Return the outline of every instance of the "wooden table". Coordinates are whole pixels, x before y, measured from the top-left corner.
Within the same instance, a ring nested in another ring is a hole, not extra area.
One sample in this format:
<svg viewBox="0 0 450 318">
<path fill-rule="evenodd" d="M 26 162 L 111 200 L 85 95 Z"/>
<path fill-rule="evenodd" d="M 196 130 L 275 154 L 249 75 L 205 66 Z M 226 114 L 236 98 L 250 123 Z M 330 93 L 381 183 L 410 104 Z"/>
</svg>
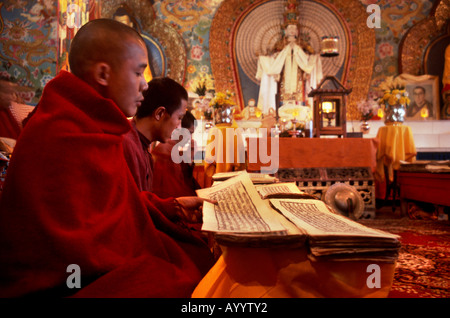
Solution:
<svg viewBox="0 0 450 318">
<path fill-rule="evenodd" d="M 398 173 L 398 183 L 400 188 L 401 210 L 402 215 L 407 215 L 407 202 L 410 200 L 420 201 L 445 206 L 450 206 L 450 173 L 413 172 L 403 171 L 399 170 Z"/>
</svg>

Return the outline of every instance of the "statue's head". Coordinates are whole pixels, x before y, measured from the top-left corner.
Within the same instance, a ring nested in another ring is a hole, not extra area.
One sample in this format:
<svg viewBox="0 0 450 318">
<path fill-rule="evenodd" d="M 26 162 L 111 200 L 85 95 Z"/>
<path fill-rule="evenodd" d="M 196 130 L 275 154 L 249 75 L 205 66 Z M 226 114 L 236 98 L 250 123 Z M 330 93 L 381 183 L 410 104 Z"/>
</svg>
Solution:
<svg viewBox="0 0 450 318">
<path fill-rule="evenodd" d="M 293 37 L 296 39 L 298 38 L 299 32 L 298 25 L 296 24 L 288 24 L 285 29 L 284 34 L 284 35 L 287 39 L 289 37 Z"/>
</svg>

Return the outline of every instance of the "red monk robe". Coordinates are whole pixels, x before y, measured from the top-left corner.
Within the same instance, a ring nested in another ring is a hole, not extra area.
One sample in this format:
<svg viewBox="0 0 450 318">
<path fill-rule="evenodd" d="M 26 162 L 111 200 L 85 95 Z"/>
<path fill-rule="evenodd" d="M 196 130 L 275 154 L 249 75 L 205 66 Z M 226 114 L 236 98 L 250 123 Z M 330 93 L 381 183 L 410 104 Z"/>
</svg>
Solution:
<svg viewBox="0 0 450 318">
<path fill-rule="evenodd" d="M 192 173 L 193 168 L 190 163 L 185 162 L 175 163 L 172 159 L 171 155 L 173 147 L 177 147 L 179 142 L 175 140 L 171 140 L 168 142 L 159 144 L 152 150 L 153 162 L 153 192 L 162 198 L 185 196 L 196 196 L 195 190 L 200 188 Z"/>
<path fill-rule="evenodd" d="M 182 196 L 196 196 L 195 191 L 186 192 L 178 191 L 180 189 L 177 171 L 177 164 L 170 160 L 172 164 L 168 170 L 158 164 L 154 170 L 152 156 L 149 152 L 150 142 L 146 137 L 137 130 L 135 120 L 130 120 L 131 127 L 130 131 L 123 136 L 123 142 L 124 156 L 133 177 L 140 191 L 149 191 L 155 194 L 153 200 L 161 200 L 159 198 L 175 200 L 174 198 Z M 197 265 L 205 274 L 212 266 L 214 256 L 211 252 L 210 248 L 205 240 L 205 236 L 200 232 L 201 224 L 189 224 L 183 221 L 174 219 L 174 213 L 173 209 L 166 209 L 162 211 L 169 219 L 173 221 L 170 225 L 174 230 L 170 231 L 177 233 L 182 232 L 192 240 L 196 241 L 196 247 L 188 246 L 184 246 L 188 255 L 190 255 Z M 154 175 L 162 176 L 166 182 L 167 192 L 162 189 L 158 189 L 164 191 L 155 192 L 152 186 Z"/>
<path fill-rule="evenodd" d="M 149 151 L 150 141 L 142 134 L 137 130 L 135 120 L 131 118 L 130 123 L 132 128 L 128 133 L 123 136 L 123 146 L 125 159 L 136 183 L 138 187 L 141 191 L 148 191 L 152 192 L 153 168 L 153 162 L 152 157 Z"/>
<path fill-rule="evenodd" d="M 131 127 L 125 116 L 111 100 L 103 98 L 91 87 L 70 73 L 62 71 L 57 77 L 46 85 L 36 112 L 25 127 L 17 142 L 10 164 L 0 204 L 0 297 L 31 295 L 45 295 L 91 297 L 189 297 L 202 276 L 200 270 L 180 246 L 191 244 L 185 234 L 174 227 L 160 211 L 172 207 L 171 200 L 155 199 L 152 193 L 138 191 L 123 156 L 122 137 Z M 65 280 L 73 273 L 67 271 L 67 267 L 72 264 L 79 265 L 82 289 L 69 289 Z"/>
</svg>

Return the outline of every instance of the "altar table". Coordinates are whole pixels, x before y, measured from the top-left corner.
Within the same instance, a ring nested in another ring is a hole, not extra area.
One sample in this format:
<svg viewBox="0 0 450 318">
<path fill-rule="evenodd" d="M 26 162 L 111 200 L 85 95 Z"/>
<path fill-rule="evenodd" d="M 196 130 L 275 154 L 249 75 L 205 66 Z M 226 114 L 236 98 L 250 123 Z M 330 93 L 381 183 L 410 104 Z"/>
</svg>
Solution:
<svg viewBox="0 0 450 318">
<path fill-rule="evenodd" d="M 363 138 L 278 138 L 279 146 L 279 168 L 317 168 L 326 167 L 330 168 L 337 167 L 370 167 L 375 173 L 376 165 L 376 154 L 378 143 L 377 139 Z M 255 163 L 250 161 L 247 164 L 247 171 L 258 171 L 264 166 L 269 166 L 260 162 L 260 156 Z M 269 138 L 267 147 L 270 153 L 271 139 Z M 251 137 L 247 142 L 247 147 L 252 143 Z M 258 141 L 258 147 L 257 151 L 260 152 Z M 246 152 L 249 153 L 249 148 Z M 247 157 L 252 157 L 248 154 Z"/>
<path fill-rule="evenodd" d="M 300 248 L 256 248 L 222 247 L 223 253 L 213 267 L 201 281 L 193 292 L 192 297 L 197 298 L 363 298 L 383 298 L 388 296 L 394 278 L 395 263 L 388 263 L 369 261 L 312 261 L 308 259 L 306 247 Z M 372 271 L 368 265 L 375 264 L 379 266 L 379 286 L 373 286 Z"/>
</svg>

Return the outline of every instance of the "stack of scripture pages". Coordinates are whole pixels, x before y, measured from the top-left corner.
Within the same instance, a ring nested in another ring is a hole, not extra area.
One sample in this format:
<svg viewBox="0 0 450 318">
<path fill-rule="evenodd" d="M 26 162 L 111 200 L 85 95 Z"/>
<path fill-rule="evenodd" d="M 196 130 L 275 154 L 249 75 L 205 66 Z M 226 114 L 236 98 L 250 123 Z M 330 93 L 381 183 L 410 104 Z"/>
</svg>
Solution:
<svg viewBox="0 0 450 318">
<path fill-rule="evenodd" d="M 397 236 L 383 231 L 372 229 L 331 211 L 329 206 L 320 200 L 302 197 L 302 192 L 293 184 L 272 184 L 255 186 L 247 173 L 241 173 L 213 187 L 197 190 L 198 196 L 218 201 L 216 205 L 205 202 L 203 208 L 203 223 L 202 230 L 216 233 L 215 237 L 218 243 L 226 245 L 234 245 L 251 247 L 298 246 L 308 246 L 310 258 L 317 260 L 321 259 L 332 260 L 369 260 L 393 262 L 397 258 L 400 244 Z M 281 193 L 290 193 L 287 197 L 275 195 L 276 186 Z"/>
</svg>

